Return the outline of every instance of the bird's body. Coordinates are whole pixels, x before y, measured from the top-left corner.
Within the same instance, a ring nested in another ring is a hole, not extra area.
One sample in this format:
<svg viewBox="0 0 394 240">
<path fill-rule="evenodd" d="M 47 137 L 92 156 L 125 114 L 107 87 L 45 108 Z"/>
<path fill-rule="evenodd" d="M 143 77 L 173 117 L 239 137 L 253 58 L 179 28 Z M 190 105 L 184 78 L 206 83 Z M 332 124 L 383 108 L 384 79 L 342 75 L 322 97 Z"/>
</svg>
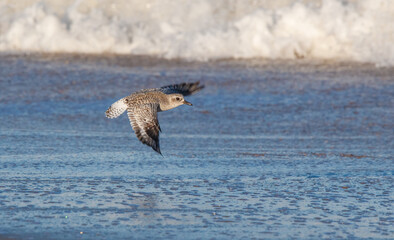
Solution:
<svg viewBox="0 0 394 240">
<path fill-rule="evenodd" d="M 132 127 L 138 139 L 143 143 L 153 148 L 157 152 L 161 154 L 159 142 L 159 132 L 161 131 L 157 116 L 158 112 L 169 110 L 184 104 L 189 105 L 193 105 L 182 98 L 195 93 L 205 87 L 199 85 L 199 81 L 195 83 L 186 83 L 170 85 L 164 87 L 152 89 L 147 89 L 141 90 L 119 100 L 111 105 L 106 112 L 106 116 L 109 118 L 115 118 L 121 115 L 126 109 Z"/>
<path fill-rule="evenodd" d="M 154 89 L 146 89 L 148 90 L 143 90 L 140 92 L 136 92 L 125 98 L 125 100 L 128 104 L 129 107 L 138 106 L 142 104 L 158 103 L 159 105 L 158 112 L 165 111 L 176 107 L 180 105 L 174 105 L 170 104 L 170 102 L 168 98 L 169 95 L 166 94 L 160 91 L 158 91 Z"/>
</svg>

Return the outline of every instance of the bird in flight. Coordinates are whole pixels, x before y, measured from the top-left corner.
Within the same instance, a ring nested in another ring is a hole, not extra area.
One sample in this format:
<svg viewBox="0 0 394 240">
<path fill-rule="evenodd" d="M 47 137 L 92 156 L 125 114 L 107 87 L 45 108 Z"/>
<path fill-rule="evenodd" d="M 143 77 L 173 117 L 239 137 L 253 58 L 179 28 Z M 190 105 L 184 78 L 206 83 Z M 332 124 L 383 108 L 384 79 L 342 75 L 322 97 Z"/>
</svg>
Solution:
<svg viewBox="0 0 394 240">
<path fill-rule="evenodd" d="M 134 93 L 117 101 L 110 106 L 106 112 L 106 118 L 116 118 L 126 111 L 132 127 L 137 137 L 142 143 L 147 145 L 160 154 L 161 154 L 159 140 L 159 132 L 161 132 L 160 126 L 158 120 L 157 113 L 163 111 L 169 110 L 184 104 L 191 106 L 193 105 L 184 99 L 184 96 L 189 96 L 199 91 L 205 87 L 198 82 L 192 83 L 183 83 L 165 86 L 160 88 L 146 89 L 141 90 Z"/>
</svg>

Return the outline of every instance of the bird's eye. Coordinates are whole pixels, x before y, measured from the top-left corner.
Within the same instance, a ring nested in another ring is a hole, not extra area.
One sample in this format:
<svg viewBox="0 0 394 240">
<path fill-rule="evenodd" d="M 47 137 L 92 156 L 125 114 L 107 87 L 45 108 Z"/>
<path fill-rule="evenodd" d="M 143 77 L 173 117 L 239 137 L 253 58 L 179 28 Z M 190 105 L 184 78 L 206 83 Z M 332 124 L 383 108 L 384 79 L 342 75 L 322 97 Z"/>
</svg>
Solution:
<svg viewBox="0 0 394 240">
<path fill-rule="evenodd" d="M 179 101 L 181 99 L 178 97 L 176 97 L 176 100 Z"/>
</svg>

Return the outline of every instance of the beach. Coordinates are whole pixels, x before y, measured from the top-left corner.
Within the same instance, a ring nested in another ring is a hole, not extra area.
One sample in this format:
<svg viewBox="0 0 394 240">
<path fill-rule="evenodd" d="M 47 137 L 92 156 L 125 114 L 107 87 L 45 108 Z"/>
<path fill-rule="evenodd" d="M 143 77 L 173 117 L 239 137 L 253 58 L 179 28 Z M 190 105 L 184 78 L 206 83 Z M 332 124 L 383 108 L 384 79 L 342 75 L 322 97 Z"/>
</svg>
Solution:
<svg viewBox="0 0 394 240">
<path fill-rule="evenodd" d="M 309 59 L 277 60 L 256 58 L 201 61 L 112 54 L 60 54 L 50 53 L 20 54 L 2 53 L 0 59 L 0 238 L 19 239 L 302 239 L 389 239 L 393 237 L 394 141 L 394 68 L 359 62 Z M 139 89 L 161 87 L 169 84 L 199 81 L 206 86 L 200 93 L 184 98 L 192 103 L 194 107 L 182 106 L 159 114 L 162 157 L 137 140 L 125 113 L 117 119 L 107 119 L 104 113 L 113 102 Z"/>
</svg>

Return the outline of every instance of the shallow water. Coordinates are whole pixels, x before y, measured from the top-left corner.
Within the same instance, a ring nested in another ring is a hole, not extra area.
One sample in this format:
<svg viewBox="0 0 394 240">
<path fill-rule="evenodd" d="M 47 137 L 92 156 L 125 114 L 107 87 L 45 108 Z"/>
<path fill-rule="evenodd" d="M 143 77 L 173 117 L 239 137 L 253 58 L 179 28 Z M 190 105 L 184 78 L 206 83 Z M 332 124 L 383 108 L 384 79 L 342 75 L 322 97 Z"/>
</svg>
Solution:
<svg viewBox="0 0 394 240">
<path fill-rule="evenodd" d="M 375 238 L 392 238 L 394 234 L 393 222 L 394 182 L 393 140 L 394 68 L 376 68 L 372 65 L 346 62 L 296 61 L 233 60 L 203 63 L 164 60 L 151 58 L 104 55 L 0 55 L 0 90 L 0 236 L 27 239 L 87 239 L 166 238 L 178 239 L 281 238 Z M 162 157 L 138 141 L 134 135 L 125 115 L 117 119 L 105 119 L 104 113 L 108 106 L 118 99 L 138 89 L 199 80 L 207 87 L 195 96 L 187 97 L 194 107 L 183 106 L 160 114 Z"/>
</svg>

